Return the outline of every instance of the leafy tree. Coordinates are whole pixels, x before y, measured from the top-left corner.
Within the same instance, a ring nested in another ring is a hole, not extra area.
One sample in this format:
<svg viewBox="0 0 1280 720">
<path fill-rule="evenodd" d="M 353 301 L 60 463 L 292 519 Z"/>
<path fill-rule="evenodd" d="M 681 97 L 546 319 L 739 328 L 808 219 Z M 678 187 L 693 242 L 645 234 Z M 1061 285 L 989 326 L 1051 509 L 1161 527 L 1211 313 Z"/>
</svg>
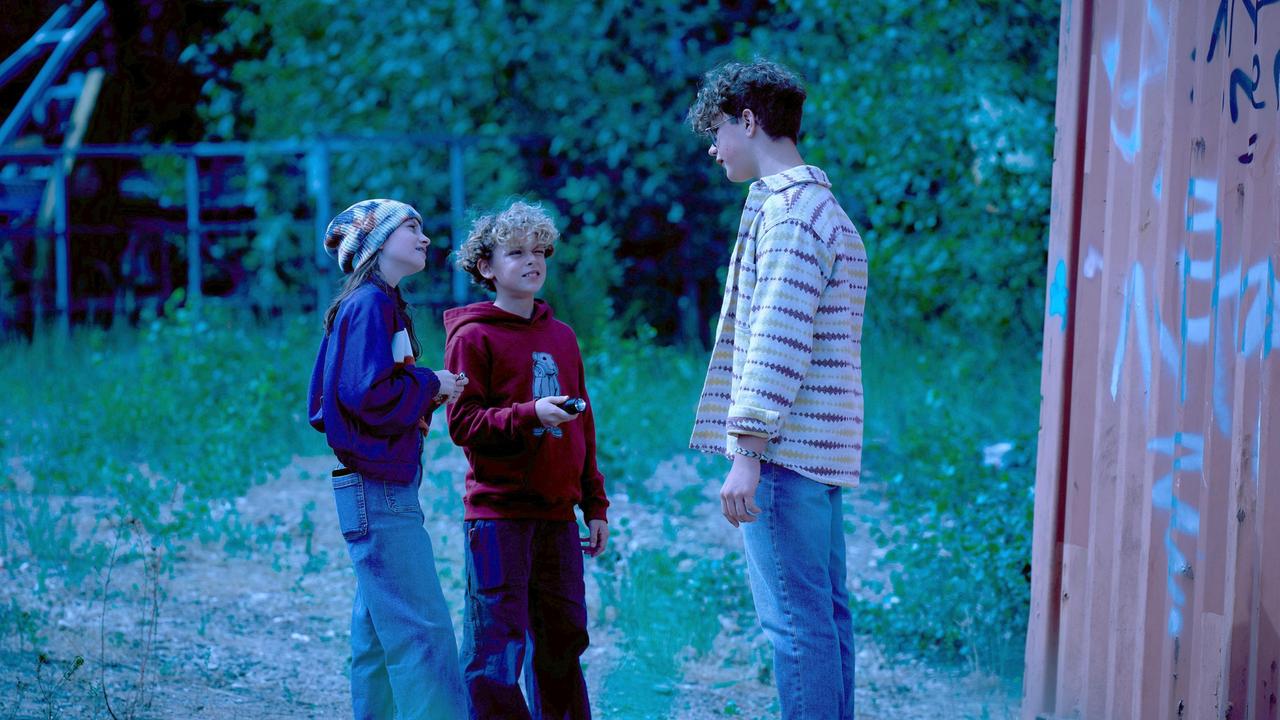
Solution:
<svg viewBox="0 0 1280 720">
<path fill-rule="evenodd" d="M 372 133 L 436 133 L 476 139 L 467 154 L 468 202 L 482 209 L 518 193 L 552 203 L 565 219 L 566 238 L 592 237 L 594 252 L 613 250 L 623 273 L 572 274 L 589 296 L 614 298 L 624 321 L 642 319 L 668 338 L 706 336 L 705 320 L 719 304 L 717 269 L 722 264 L 744 190 L 727 184 L 682 120 L 702 72 L 720 62 L 763 54 L 792 65 L 806 77 L 810 96 L 801 151 L 828 170 L 867 240 L 872 259 L 873 303 L 886 319 L 945 317 L 1023 333 L 1038 327 L 1048 200 L 1057 4 L 1046 0 L 1015 3 L 791 0 L 782 4 L 606 0 L 587 11 L 579 2 L 523 3 L 391 0 L 376 9 L 318 0 L 255 4 L 246 0 L 228 14 L 227 29 L 194 56 L 251 54 L 207 88 L 204 112 L 215 137 L 273 138 Z M 448 217 L 443 149 L 408 146 L 334 156 L 335 202 L 373 194 L 406 197 L 437 218 Z M 264 198 L 280 199 L 271 173 L 263 173 Z M 305 237 L 298 253 L 310 257 Z"/>
</svg>

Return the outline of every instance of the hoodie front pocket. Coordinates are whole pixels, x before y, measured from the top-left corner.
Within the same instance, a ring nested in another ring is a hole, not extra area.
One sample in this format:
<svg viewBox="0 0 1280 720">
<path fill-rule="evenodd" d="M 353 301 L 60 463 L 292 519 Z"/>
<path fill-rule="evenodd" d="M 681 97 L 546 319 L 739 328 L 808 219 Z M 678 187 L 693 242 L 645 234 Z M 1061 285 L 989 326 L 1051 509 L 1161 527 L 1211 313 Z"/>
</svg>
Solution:
<svg viewBox="0 0 1280 720">
<path fill-rule="evenodd" d="M 477 448 L 472 452 L 471 459 L 475 478 L 479 484 L 497 490 L 508 490 L 522 488 L 526 485 L 529 468 L 536 454 L 522 439 L 500 445 L 490 445 L 483 448 Z"/>
</svg>

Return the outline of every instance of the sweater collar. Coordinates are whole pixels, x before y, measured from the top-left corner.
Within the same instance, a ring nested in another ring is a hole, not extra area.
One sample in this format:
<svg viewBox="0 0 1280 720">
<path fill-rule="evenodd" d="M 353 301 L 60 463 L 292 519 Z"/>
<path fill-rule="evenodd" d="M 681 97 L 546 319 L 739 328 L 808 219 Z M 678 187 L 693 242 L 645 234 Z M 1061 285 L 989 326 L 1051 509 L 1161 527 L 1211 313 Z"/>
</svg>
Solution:
<svg viewBox="0 0 1280 720">
<path fill-rule="evenodd" d="M 780 192 L 796 185 L 814 183 L 826 188 L 830 188 L 831 184 L 827 176 L 820 168 L 810 165 L 800 165 L 769 176 L 764 176 L 752 184 L 752 191 L 766 191 L 772 193 Z"/>
</svg>

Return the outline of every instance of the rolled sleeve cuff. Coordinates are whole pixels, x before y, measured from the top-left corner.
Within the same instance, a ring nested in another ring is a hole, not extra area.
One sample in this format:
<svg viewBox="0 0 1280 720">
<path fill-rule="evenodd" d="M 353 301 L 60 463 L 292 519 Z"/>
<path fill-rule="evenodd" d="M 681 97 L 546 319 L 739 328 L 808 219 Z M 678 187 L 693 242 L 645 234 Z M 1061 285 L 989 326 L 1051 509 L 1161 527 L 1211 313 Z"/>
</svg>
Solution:
<svg viewBox="0 0 1280 720">
<path fill-rule="evenodd" d="M 739 405 L 735 405 L 730 408 L 726 424 L 728 433 L 734 435 L 746 435 L 762 437 L 768 439 L 777 434 L 780 415 L 778 411 Z"/>
</svg>

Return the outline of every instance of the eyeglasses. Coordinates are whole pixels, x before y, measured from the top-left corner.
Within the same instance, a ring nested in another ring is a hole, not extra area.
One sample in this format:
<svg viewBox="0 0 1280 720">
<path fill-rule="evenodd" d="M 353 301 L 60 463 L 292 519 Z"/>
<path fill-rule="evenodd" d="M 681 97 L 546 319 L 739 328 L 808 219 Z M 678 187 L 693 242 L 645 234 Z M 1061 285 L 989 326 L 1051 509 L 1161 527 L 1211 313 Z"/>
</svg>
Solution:
<svg viewBox="0 0 1280 720">
<path fill-rule="evenodd" d="M 713 125 L 706 128 L 703 132 L 710 142 L 714 144 L 718 138 L 718 129 L 725 124 L 731 122 L 737 123 L 737 116 L 726 116 L 724 119 Z"/>
</svg>

